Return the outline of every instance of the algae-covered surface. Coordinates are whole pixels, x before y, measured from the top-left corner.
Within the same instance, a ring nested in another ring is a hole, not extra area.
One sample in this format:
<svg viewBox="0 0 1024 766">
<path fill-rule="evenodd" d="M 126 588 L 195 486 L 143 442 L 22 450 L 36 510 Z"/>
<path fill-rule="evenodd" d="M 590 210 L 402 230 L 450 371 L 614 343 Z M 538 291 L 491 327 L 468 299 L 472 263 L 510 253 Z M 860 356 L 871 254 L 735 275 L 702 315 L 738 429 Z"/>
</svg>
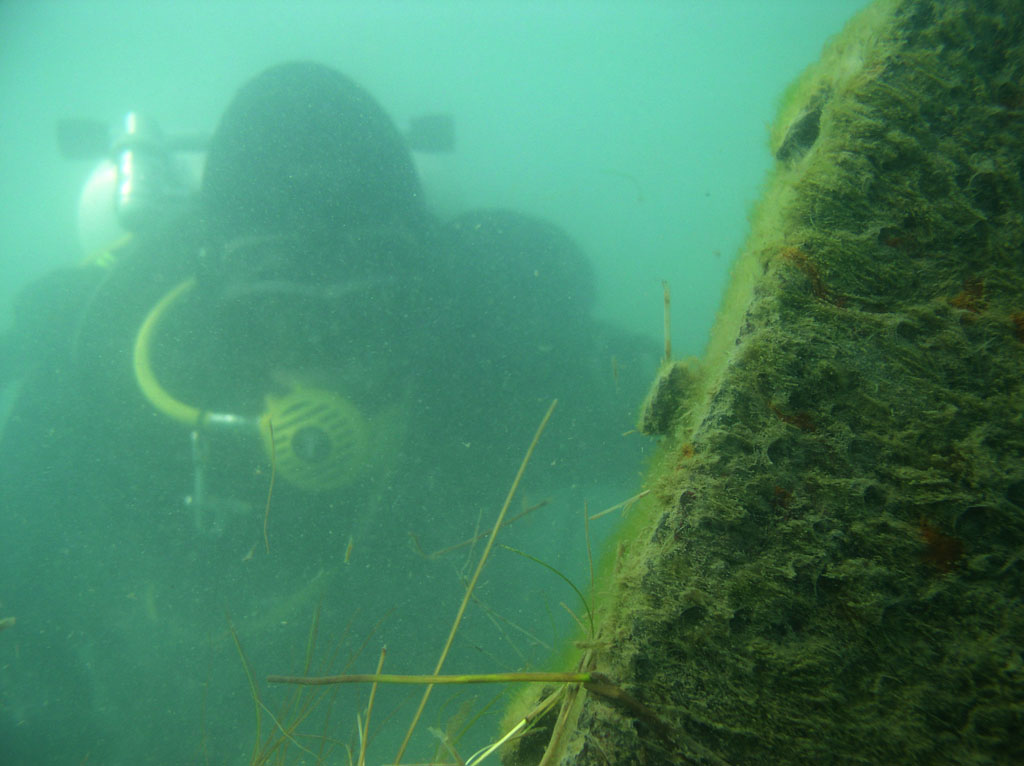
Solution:
<svg viewBox="0 0 1024 766">
<path fill-rule="evenodd" d="M 771 141 L 777 161 L 705 358 L 655 385 L 656 407 L 640 423 L 667 436 L 647 484 L 653 492 L 622 537 L 619 554 L 607 568 L 591 664 L 644 706 L 646 713 L 598 694 L 581 694 L 568 730 L 545 760 L 576 764 L 673 763 L 1024 763 L 1024 582 L 1024 5 L 1017 1 L 965 2 L 880 2 L 857 17 L 788 93 Z M 505 752 L 506 763 L 535 763 L 543 750 L 533 738 Z"/>
</svg>

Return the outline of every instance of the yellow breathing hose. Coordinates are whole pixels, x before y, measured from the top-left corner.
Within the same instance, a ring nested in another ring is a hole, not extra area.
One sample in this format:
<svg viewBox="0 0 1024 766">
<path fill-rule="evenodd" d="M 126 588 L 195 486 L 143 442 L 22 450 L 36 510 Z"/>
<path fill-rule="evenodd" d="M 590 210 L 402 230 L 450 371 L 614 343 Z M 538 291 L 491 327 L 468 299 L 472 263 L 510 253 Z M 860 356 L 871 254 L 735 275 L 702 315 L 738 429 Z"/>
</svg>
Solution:
<svg viewBox="0 0 1024 766">
<path fill-rule="evenodd" d="M 175 398 L 160 385 L 152 368 L 150 356 L 150 347 L 152 338 L 160 319 L 167 309 L 182 295 L 194 287 L 195 279 L 189 278 L 178 285 L 169 292 L 153 307 L 140 327 L 135 340 L 133 360 L 134 374 L 141 391 L 145 397 L 156 409 L 170 417 L 191 427 L 199 427 L 203 418 L 203 411 L 196 407 L 187 404 Z"/>
<path fill-rule="evenodd" d="M 349 483 L 364 471 L 369 460 L 370 442 L 367 424 L 359 409 L 350 401 L 336 392 L 296 384 L 288 394 L 278 397 L 267 395 L 267 411 L 259 418 L 247 418 L 225 413 L 213 413 L 185 403 L 171 395 L 159 382 L 152 367 L 150 350 L 159 322 L 171 305 L 196 285 L 196 278 L 190 278 L 177 285 L 157 302 L 139 328 L 134 344 L 133 365 L 136 381 L 146 400 L 161 413 L 194 429 L 217 424 L 235 426 L 255 426 L 262 437 L 268 455 L 282 475 L 298 487 L 308 491 L 331 490 Z"/>
</svg>

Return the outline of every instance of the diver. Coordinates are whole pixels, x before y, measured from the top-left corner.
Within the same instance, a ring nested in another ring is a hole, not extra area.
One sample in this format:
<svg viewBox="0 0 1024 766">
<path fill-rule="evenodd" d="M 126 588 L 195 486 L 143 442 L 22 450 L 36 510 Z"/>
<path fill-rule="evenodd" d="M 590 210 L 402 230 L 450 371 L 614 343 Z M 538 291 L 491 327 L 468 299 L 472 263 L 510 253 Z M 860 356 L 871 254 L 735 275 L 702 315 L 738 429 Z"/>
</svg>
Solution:
<svg viewBox="0 0 1024 766">
<path fill-rule="evenodd" d="M 494 398 L 510 413 L 527 400 L 534 405 L 587 379 L 592 335 L 593 286 L 588 262 L 569 237 L 552 224 L 508 211 L 479 211 L 442 224 L 431 216 L 408 149 L 387 115 L 365 91 L 336 71 L 312 63 L 289 63 L 268 70 L 240 89 L 210 141 L 199 194 L 88 267 L 64 270 L 28 291 L 18 305 L 16 326 L 1 346 L 8 376 L 32 367 L 46 385 L 25 384 L 3 434 L 29 465 L 47 461 L 24 446 L 58 447 L 17 434 L 20 426 L 36 427 L 47 418 L 31 408 L 56 409 L 42 400 L 110 402 L 99 410 L 116 410 L 119 430 L 152 425 L 154 412 L 165 415 L 164 429 L 179 429 L 177 463 L 188 460 L 189 487 L 180 482 L 199 530 L 222 531 L 227 508 L 243 515 L 259 506 L 258 493 L 219 493 L 217 487 L 273 458 L 274 468 L 293 488 L 317 493 L 361 483 L 360 495 L 383 482 L 416 431 L 432 433 L 433 450 L 452 422 L 438 413 L 459 410 L 462 431 L 450 443 L 487 444 Z M 70 439 L 111 424 L 93 423 L 61 431 Z M 130 445 L 133 437 L 121 433 L 110 444 Z M 429 397 L 422 383 L 436 387 Z"/>
<path fill-rule="evenodd" d="M 142 623 L 181 628 L 164 652 L 186 651 L 197 633 L 222 631 L 221 599 L 256 616 L 266 612 L 265 595 L 320 580 L 350 560 L 363 563 L 343 570 L 345 593 L 372 593 L 364 605 L 402 600 L 412 612 L 428 604 L 437 582 L 412 576 L 423 553 L 467 537 L 512 472 L 549 401 L 559 397 L 562 429 L 539 449 L 537 463 L 555 467 L 553 483 L 573 484 L 588 470 L 636 475 L 636 449 L 610 439 L 627 428 L 640 392 L 619 395 L 607 360 L 629 348 L 591 318 L 595 290 L 588 262 L 571 238 L 551 223 L 505 210 L 476 211 L 445 222 L 433 216 L 406 143 L 386 113 L 365 90 L 335 70 L 317 63 L 295 62 L 272 67 L 243 86 L 229 104 L 209 144 L 198 194 L 183 196 L 89 264 L 55 273 L 25 291 L 16 304 L 15 324 L 0 340 L 0 388 L 18 380 L 0 436 L 1 582 L 25 584 L 0 596 L 3 611 L 18 616 L 16 632 L 38 631 L 23 653 L 51 675 L 22 682 L 41 694 L 39 720 L 69 731 L 76 699 L 87 696 L 95 710 L 131 709 L 137 701 L 110 680 L 125 660 L 145 669 L 148 646 L 131 631 L 112 630 L 128 607 L 138 607 Z M 3 722 L 0 732 L 30 732 L 31 724 Z"/>
</svg>

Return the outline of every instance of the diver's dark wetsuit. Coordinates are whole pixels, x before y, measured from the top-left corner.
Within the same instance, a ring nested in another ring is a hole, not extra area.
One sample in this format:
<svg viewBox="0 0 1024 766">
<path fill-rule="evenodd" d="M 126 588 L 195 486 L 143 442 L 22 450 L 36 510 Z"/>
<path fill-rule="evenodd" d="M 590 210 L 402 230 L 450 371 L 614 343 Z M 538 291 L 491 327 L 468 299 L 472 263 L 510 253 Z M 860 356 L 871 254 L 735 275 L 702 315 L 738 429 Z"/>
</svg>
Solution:
<svg viewBox="0 0 1024 766">
<path fill-rule="evenodd" d="M 405 671 L 429 669 L 462 590 L 450 560 L 428 561 L 420 555 L 469 537 L 493 518 L 538 420 L 553 397 L 563 401 L 535 459 L 538 493 L 596 474 L 633 476 L 635 449 L 613 442 L 627 425 L 635 396 L 615 397 L 609 354 L 589 314 L 594 293 L 587 261 L 568 238 L 551 224 L 504 211 L 482 211 L 440 225 L 427 214 L 411 160 L 392 123 L 368 94 L 338 73 L 314 63 L 275 66 L 242 88 L 221 121 L 210 148 L 200 196 L 190 214 L 119 249 L 112 268 L 86 267 L 47 279 L 36 301 L 27 295 L 5 349 L 21 388 L 0 442 L 0 616 L 15 614 L 19 622 L 0 641 L 18 641 L 18 659 L 0 670 L 0 747 L 19 762 L 67 762 L 72 755 L 113 764 L 145 749 L 164 764 L 195 750 L 201 721 L 189 732 L 165 711 L 199 708 L 206 677 L 210 699 L 249 712 L 239 667 L 225 636 L 224 609 L 235 615 L 257 673 L 292 671 L 305 620 L 323 592 L 326 630 L 339 634 L 353 614 L 359 639 L 392 607 L 398 608 L 380 631 Z M 277 474 L 269 510 L 267 555 L 262 530 L 274 460 L 256 435 L 214 432 L 193 452 L 188 427 L 159 411 L 141 394 L 133 368 L 138 330 L 162 297 L 191 277 L 196 284 L 162 316 L 149 350 L 161 386 L 195 408 L 254 417 L 297 385 L 339 392 L 367 422 L 353 479 L 324 491 Z M 210 504 L 200 512 L 184 506 L 200 464 Z M 237 720 L 225 712 L 221 730 L 209 719 L 210 737 L 232 742 Z M 494 594 L 510 606 L 520 594 Z M 61 310 L 39 309 L 57 296 Z"/>
</svg>

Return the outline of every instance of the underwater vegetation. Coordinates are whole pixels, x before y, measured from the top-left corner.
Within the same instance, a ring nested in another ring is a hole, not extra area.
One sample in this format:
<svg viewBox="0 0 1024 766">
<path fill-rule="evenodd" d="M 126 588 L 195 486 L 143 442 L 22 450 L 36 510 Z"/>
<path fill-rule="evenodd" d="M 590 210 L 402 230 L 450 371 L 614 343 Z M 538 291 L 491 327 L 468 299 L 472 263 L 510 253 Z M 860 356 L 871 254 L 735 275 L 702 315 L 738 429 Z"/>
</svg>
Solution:
<svg viewBox="0 0 1024 766">
<path fill-rule="evenodd" d="M 596 659 L 601 669 L 674 728 L 730 763 L 1018 763 L 1024 761 L 1024 670 L 1021 662 L 1024 574 L 1024 270 L 1024 18 L 1018 1 L 880 0 L 852 20 L 787 94 L 771 137 L 775 162 L 704 358 L 664 365 L 640 427 L 664 440 L 648 481 L 655 510 L 626 536 Z M 582 705 L 566 763 L 698 762 L 706 756 L 669 750 L 642 718 L 622 716 L 591 695 Z"/>
<path fill-rule="evenodd" d="M 486 540 L 432 674 L 418 675 L 384 673 L 387 650 L 382 647 L 374 674 L 339 673 L 317 674 L 314 670 L 321 606 L 317 606 L 310 626 L 301 667 L 295 675 L 269 675 L 265 683 L 293 688 L 273 710 L 249 661 L 235 627 L 229 622 L 231 636 L 245 671 L 255 710 L 255 739 L 249 761 L 251 765 L 299 763 L 346 763 L 361 766 L 366 763 L 368 744 L 382 733 L 370 726 L 381 713 L 374 711 L 381 686 L 416 685 L 424 689 L 393 763 L 407 763 L 403 760 L 435 686 L 490 684 L 542 684 L 546 690 L 541 701 L 505 725 L 505 730 L 486 746 L 463 758 L 458 749 L 461 737 L 498 698 L 477 712 L 464 705 L 452 715 L 444 731 L 432 726 L 430 732 L 440 742 L 430 763 L 472 766 L 497 755 L 503 748 L 539 750 L 541 763 L 550 763 L 560 750 L 570 714 L 581 692 L 592 694 L 647 722 L 669 742 L 673 734 L 658 715 L 595 669 L 593 647 L 599 643 L 591 607 L 583 593 L 558 570 L 526 553 L 502 546 L 552 571 L 573 589 L 584 608 L 585 622 L 574 615 L 587 638 L 577 643 L 580 655 L 572 670 L 561 672 L 502 672 L 482 674 L 446 675 L 441 672 L 501 529 L 508 524 L 508 511 L 535 449 L 558 402 L 554 400 L 548 408 L 524 456 L 501 509 L 489 533 L 478 535 Z M 365 706 L 355 713 L 339 710 L 338 693 L 342 685 L 360 684 L 368 687 Z M 646 491 L 595 514 L 584 513 L 585 524 L 621 509 L 627 510 L 646 495 Z M 343 664 L 346 672 L 358 661 L 373 636 L 372 632 Z M 321 667 L 336 667 L 344 635 L 330 650 Z M 355 731 L 347 740 L 337 735 L 340 718 L 341 728 Z M 394 730 L 395 711 L 386 714 L 385 725 Z"/>
</svg>

